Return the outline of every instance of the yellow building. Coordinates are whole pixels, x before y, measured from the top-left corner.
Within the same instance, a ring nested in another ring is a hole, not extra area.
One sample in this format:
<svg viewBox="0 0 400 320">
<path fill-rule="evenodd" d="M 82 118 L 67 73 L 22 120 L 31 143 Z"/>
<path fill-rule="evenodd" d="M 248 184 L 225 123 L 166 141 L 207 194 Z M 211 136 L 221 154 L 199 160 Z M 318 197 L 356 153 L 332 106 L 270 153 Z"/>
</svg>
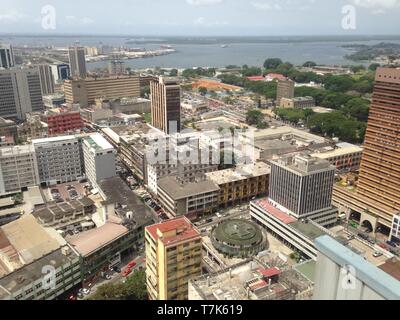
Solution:
<svg viewBox="0 0 400 320">
<path fill-rule="evenodd" d="M 69 79 L 64 82 L 64 90 L 66 102 L 69 104 L 80 104 L 80 108 L 86 108 L 90 105 L 95 104 L 96 99 L 100 98 L 115 99 L 126 97 L 140 97 L 140 84 L 138 76 L 116 76 L 111 77 L 106 77 L 92 78 L 78 79 L 80 78 Z"/>
<path fill-rule="evenodd" d="M 145 232 L 146 254 L 146 273 L 148 294 L 151 300 L 186 300 L 188 297 L 188 281 L 202 274 L 202 242 L 200 233 L 191 223 L 186 217 L 181 218 L 146 227 Z"/>
</svg>

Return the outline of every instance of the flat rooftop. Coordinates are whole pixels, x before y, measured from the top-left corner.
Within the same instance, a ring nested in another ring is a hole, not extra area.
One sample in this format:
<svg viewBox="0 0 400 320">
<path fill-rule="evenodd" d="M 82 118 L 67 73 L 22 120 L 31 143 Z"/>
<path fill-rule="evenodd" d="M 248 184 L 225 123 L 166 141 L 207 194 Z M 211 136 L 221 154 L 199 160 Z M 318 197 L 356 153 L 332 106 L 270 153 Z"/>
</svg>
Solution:
<svg viewBox="0 0 400 320">
<path fill-rule="evenodd" d="M 60 142 L 65 141 L 74 140 L 77 138 L 73 135 L 68 135 L 70 136 L 64 136 L 54 137 L 39 139 L 32 140 L 32 145 L 41 144 L 43 144 L 55 142 Z"/>
<path fill-rule="evenodd" d="M 158 187 L 160 188 L 174 200 L 178 200 L 183 199 L 201 194 L 216 192 L 220 190 L 219 186 L 213 181 L 209 179 L 203 178 L 199 180 L 191 182 L 184 181 L 180 182 L 176 176 L 170 176 L 163 178 L 158 181 Z"/>
<path fill-rule="evenodd" d="M 34 149 L 32 145 L 19 145 L 21 146 L 16 146 L 6 147 L 0 148 L 0 157 L 24 155 L 30 154 L 34 152 Z"/>
<path fill-rule="evenodd" d="M 233 169 L 229 169 L 207 173 L 206 172 L 206 176 L 216 184 L 219 185 L 237 181 L 245 180 L 250 178 L 268 175 L 271 173 L 271 168 L 268 164 L 261 162 L 257 162 L 257 163 L 241 166 Z"/>
<path fill-rule="evenodd" d="M 110 203 L 125 205 L 124 213 L 131 212 L 133 213 L 133 219 L 137 227 L 143 226 L 147 226 L 153 222 L 153 215 L 149 208 L 144 204 L 141 200 L 127 185 L 119 176 L 103 180 L 98 183 L 100 188 L 106 196 L 106 201 Z"/>
<path fill-rule="evenodd" d="M 190 222 L 187 218 L 184 217 L 172 220 L 146 227 L 147 231 L 155 241 L 160 240 L 165 245 L 172 245 L 177 244 L 183 241 L 201 239 L 201 236 L 199 232 Z M 168 236 L 164 236 L 165 233 Z"/>
<path fill-rule="evenodd" d="M 66 239 L 69 243 L 80 255 L 84 256 L 88 256 L 98 250 L 113 242 L 128 233 L 129 231 L 126 227 L 120 224 L 108 222 L 106 224 L 98 228 L 90 230 L 68 238 Z"/>
<path fill-rule="evenodd" d="M 113 147 L 101 134 L 97 133 L 98 134 L 93 134 L 88 137 L 84 138 L 84 139 L 90 146 L 90 147 L 96 151 L 104 151 L 113 150 Z"/>
</svg>

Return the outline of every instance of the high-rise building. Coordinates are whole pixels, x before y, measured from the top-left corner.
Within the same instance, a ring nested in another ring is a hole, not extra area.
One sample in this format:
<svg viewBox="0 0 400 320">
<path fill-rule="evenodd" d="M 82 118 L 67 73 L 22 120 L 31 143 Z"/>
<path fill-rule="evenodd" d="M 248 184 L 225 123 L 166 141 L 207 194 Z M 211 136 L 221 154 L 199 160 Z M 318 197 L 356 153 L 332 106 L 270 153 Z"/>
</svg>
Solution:
<svg viewBox="0 0 400 320">
<path fill-rule="evenodd" d="M 74 46 L 69 48 L 69 59 L 71 71 L 71 75 L 72 77 L 85 78 L 87 74 L 85 55 L 85 48 L 83 47 L 78 46 Z"/>
<path fill-rule="evenodd" d="M 58 137 L 33 140 L 32 143 L 35 149 L 37 160 L 40 182 L 41 184 L 52 185 L 75 181 L 84 177 L 83 168 L 83 158 L 80 141 L 74 136 L 65 136 L 63 137 Z"/>
<path fill-rule="evenodd" d="M 202 241 L 201 234 L 191 223 L 187 218 L 180 218 L 162 223 L 146 227 L 145 232 L 146 260 L 146 275 L 148 292 L 151 300 L 184 300 L 188 298 L 188 280 L 202 274 Z"/>
<path fill-rule="evenodd" d="M 97 183 L 102 180 L 112 178 L 116 176 L 116 151 L 108 141 L 99 134 L 95 134 L 84 138 L 82 142 L 82 146 L 84 158 L 85 172 L 87 177 L 93 186 L 97 186 Z"/>
<path fill-rule="evenodd" d="M 92 78 L 80 79 L 69 79 L 64 82 L 64 90 L 66 102 L 69 104 L 79 104 L 81 108 L 86 108 L 90 105 L 94 105 L 96 103 L 96 99 L 102 98 L 111 99 L 119 99 L 125 97 L 140 97 L 140 93 L 139 76 L 115 76 L 113 77 Z"/>
<path fill-rule="evenodd" d="M 0 68 L 5 68 L 7 69 L 15 66 L 15 61 L 14 57 L 13 50 L 12 46 L 8 44 L 0 44 Z"/>
<path fill-rule="evenodd" d="M 366 200 L 374 203 L 379 206 L 383 218 L 390 223 L 394 214 L 400 210 L 400 194 L 399 190 L 400 180 L 400 75 L 400 69 L 378 68 L 376 74 L 376 80 L 365 139 L 363 157 L 362 157 L 357 194 L 363 196 Z"/>
<path fill-rule="evenodd" d="M 331 165 L 328 161 L 315 158 L 305 155 L 298 155 L 294 157 L 290 156 L 283 157 L 276 161 L 271 161 L 271 172 L 269 188 L 269 197 L 272 203 L 276 204 L 277 207 L 283 211 L 298 219 L 309 217 L 309 218 L 319 220 L 325 216 L 325 212 L 329 213 L 331 208 L 332 195 L 335 173 L 335 167 Z M 328 214 L 326 218 L 329 219 L 332 215 Z M 325 221 L 320 222 L 325 225 Z"/>
<path fill-rule="evenodd" d="M 52 64 L 51 67 L 52 72 L 54 80 L 57 82 L 61 82 L 69 78 L 71 74 L 70 70 L 70 66 L 67 64 Z"/>
<path fill-rule="evenodd" d="M 0 195 L 2 195 L 20 192 L 21 190 L 29 187 L 38 185 L 39 181 L 37 163 L 34 149 L 32 145 L 25 145 L 21 146 L 16 146 L 1 148 L 0 151 Z"/>
<path fill-rule="evenodd" d="M 178 133 L 180 131 L 181 121 L 181 112 L 180 95 L 181 97 L 180 85 L 176 79 L 160 77 L 158 81 L 151 81 L 150 85 L 151 95 L 151 103 L 152 125 L 168 134 L 169 134 L 173 131 L 175 126 Z"/>
<path fill-rule="evenodd" d="M 123 61 L 114 60 L 109 63 L 109 73 L 113 75 L 121 75 L 125 73 L 125 62 Z"/>
<path fill-rule="evenodd" d="M 49 95 L 54 94 L 55 90 L 54 78 L 52 72 L 50 65 L 44 64 L 40 65 L 37 66 L 37 67 L 39 71 L 40 83 L 41 85 L 42 95 Z"/>
<path fill-rule="evenodd" d="M 289 79 L 284 80 L 280 79 L 277 84 L 277 100 L 276 102 L 277 106 L 281 106 L 281 100 L 282 98 L 293 99 L 294 97 L 295 82 Z"/>
<path fill-rule="evenodd" d="M 44 110 L 39 74 L 38 70 L 33 68 L 25 69 L 16 69 L 12 69 L 4 70 L 0 70 L 0 116 L 2 117 L 9 118 L 26 119 L 26 113 L 31 112 L 40 112 Z"/>
</svg>

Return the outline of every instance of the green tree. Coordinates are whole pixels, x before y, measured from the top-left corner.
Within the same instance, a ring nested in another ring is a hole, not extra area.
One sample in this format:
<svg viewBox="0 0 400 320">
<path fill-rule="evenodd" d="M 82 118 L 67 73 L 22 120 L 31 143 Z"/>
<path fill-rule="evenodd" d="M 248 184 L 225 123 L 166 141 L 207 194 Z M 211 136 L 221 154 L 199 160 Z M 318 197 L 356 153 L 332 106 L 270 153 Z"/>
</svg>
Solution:
<svg viewBox="0 0 400 320">
<path fill-rule="evenodd" d="M 140 93 L 141 97 L 143 98 L 147 98 L 150 94 L 150 86 L 145 86 L 141 88 Z"/>
<path fill-rule="evenodd" d="M 254 109 L 255 110 L 250 110 L 247 112 L 246 121 L 248 125 L 257 125 L 263 122 L 264 120 L 264 116 L 262 112 L 258 110 Z"/>
<path fill-rule="evenodd" d="M 275 69 L 284 62 L 281 59 L 277 58 L 268 58 L 270 59 L 266 59 L 263 66 L 264 66 L 265 69 Z"/>
<path fill-rule="evenodd" d="M 371 71 L 376 71 L 377 68 L 381 66 L 380 65 L 379 63 L 373 63 L 369 65 L 368 69 Z"/>
<path fill-rule="evenodd" d="M 203 87 L 199 87 L 198 90 L 201 95 L 205 96 L 208 92 L 207 88 Z"/>
<path fill-rule="evenodd" d="M 309 68 L 317 66 L 317 64 L 313 61 L 308 61 L 304 63 L 303 66 L 303 67 L 307 67 Z"/>
<path fill-rule="evenodd" d="M 170 72 L 170 76 L 174 77 L 178 76 L 178 70 L 176 69 L 172 69 Z"/>
</svg>

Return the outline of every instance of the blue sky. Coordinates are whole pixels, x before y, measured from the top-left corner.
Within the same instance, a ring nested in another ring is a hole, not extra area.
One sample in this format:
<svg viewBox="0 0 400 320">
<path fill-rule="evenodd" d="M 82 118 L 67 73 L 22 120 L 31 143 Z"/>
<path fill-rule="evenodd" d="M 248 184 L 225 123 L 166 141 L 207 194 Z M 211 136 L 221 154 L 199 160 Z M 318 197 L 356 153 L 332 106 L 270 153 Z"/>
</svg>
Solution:
<svg viewBox="0 0 400 320">
<path fill-rule="evenodd" d="M 50 31 L 54 33 L 93 34 L 188 35 L 296 35 L 353 34 L 400 34 L 400 0 L 106 0 L 0 0 L 0 33 L 50 33 L 41 27 L 42 16 L 41 11 L 44 5 L 52 5 L 56 11 L 56 29 Z M 346 5 L 352 5 L 356 10 L 356 30 L 344 30 L 341 25 L 343 16 L 342 9 Z"/>
</svg>

